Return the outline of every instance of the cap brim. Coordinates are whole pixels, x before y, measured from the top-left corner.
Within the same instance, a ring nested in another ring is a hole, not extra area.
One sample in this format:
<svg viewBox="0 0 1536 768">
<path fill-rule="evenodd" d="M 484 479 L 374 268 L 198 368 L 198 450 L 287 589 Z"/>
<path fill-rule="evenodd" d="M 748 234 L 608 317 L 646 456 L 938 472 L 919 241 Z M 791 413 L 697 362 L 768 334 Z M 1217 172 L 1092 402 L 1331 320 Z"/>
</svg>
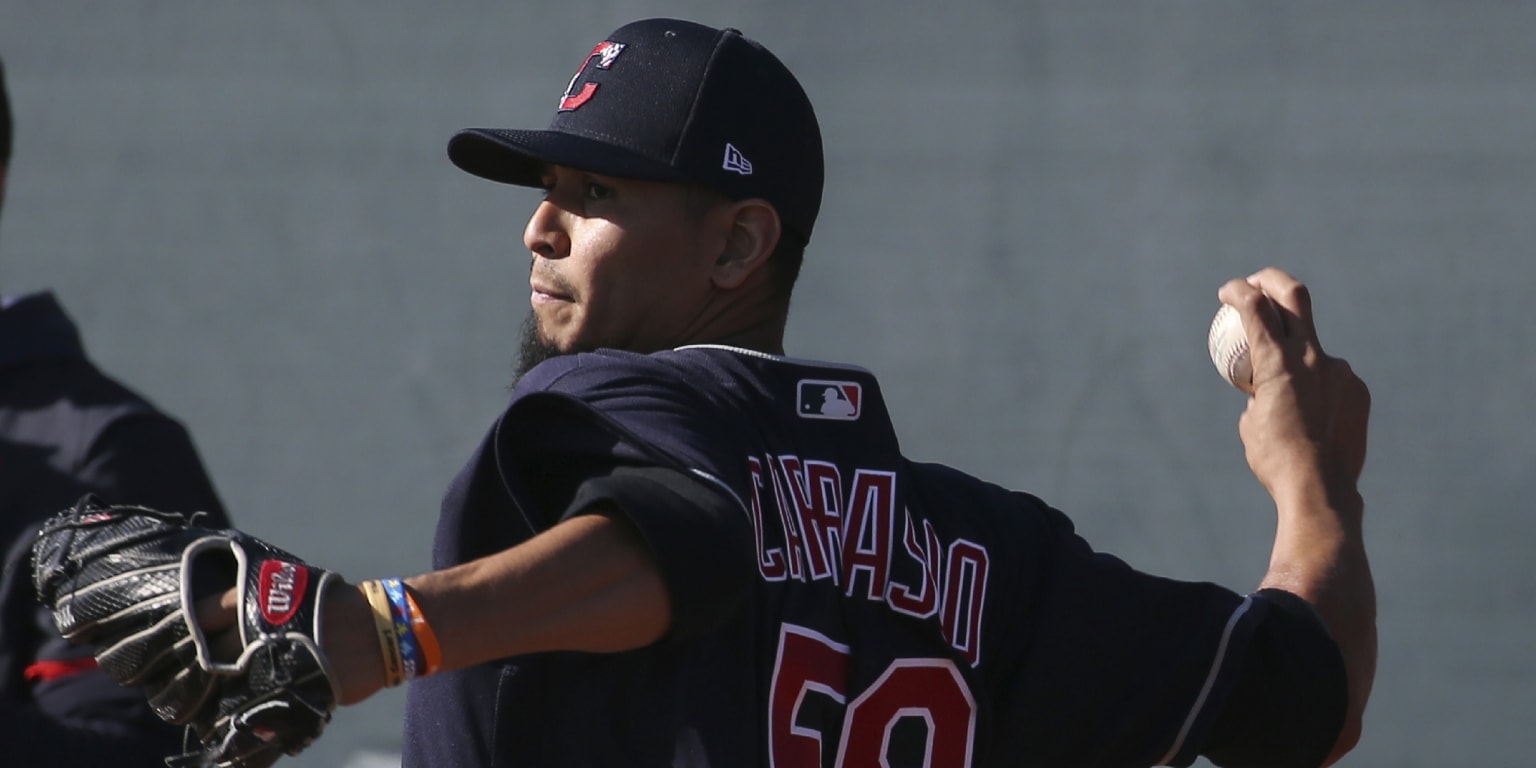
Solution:
<svg viewBox="0 0 1536 768">
<path fill-rule="evenodd" d="M 542 186 L 543 167 L 553 164 L 610 176 L 657 181 L 681 181 L 685 178 L 673 168 L 617 146 L 577 135 L 548 130 L 542 131 L 475 128 L 462 130 L 449 140 L 448 153 L 450 160 L 461 169 L 476 176 L 503 183 L 536 187 Z"/>
</svg>

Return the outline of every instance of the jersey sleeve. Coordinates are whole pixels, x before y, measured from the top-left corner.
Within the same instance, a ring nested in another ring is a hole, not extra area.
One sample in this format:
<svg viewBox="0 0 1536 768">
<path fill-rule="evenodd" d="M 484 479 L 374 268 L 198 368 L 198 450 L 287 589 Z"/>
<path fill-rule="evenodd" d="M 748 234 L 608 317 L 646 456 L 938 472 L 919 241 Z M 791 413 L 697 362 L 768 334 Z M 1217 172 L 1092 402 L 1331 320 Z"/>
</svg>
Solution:
<svg viewBox="0 0 1536 768">
<path fill-rule="evenodd" d="M 1020 574 L 1022 594 L 1031 607 L 1017 615 L 1024 623 L 1014 628 L 1025 649 L 1002 692 L 1014 705 L 1001 713 L 1017 742 L 1012 748 L 1031 755 L 1030 765 L 1087 764 L 1109 766 L 1186 765 L 1194 758 L 1186 743 L 1197 743 L 1209 725 L 1212 699 L 1224 695 L 1234 655 L 1242 653 L 1252 628 L 1251 601 L 1212 584 L 1178 582 L 1141 573 L 1112 557 L 1091 551 L 1059 513 L 1046 509 L 1040 513 L 1044 547 L 1033 547 L 1038 569 Z"/>
<path fill-rule="evenodd" d="M 541 531 L 566 517 L 611 504 L 636 526 L 655 557 L 671 598 L 674 619 L 669 638 L 683 638 L 714 625 L 738 605 L 751 585 L 753 542 L 747 510 L 722 476 L 727 471 L 723 456 L 734 455 L 731 438 L 717 426 L 724 421 L 691 389 L 641 358 L 616 361 L 583 355 L 557 359 L 535 369 L 536 380 L 522 384 L 496 433 L 497 462 L 511 495 L 533 531 Z"/>
<path fill-rule="evenodd" d="M 569 517 L 608 507 L 617 508 L 637 527 L 652 551 L 666 585 L 674 614 L 668 637 L 675 640 L 688 639 L 719 625 L 741 604 L 750 589 L 755 574 L 750 556 L 751 541 L 748 529 L 737 522 L 743 513 L 732 495 L 708 480 L 669 467 L 617 467 L 610 474 L 594 476 L 581 484 L 565 515 Z"/>
<path fill-rule="evenodd" d="M 1113 556 L 1092 550 L 1065 515 L 1028 494 L 968 486 L 928 470 L 917 475 L 926 504 L 940 498 L 952 508 L 1004 510 L 1003 514 L 969 514 L 969 525 L 989 528 L 977 535 L 1005 548 L 993 562 L 1008 562 L 989 587 L 988 603 L 1006 605 L 984 642 L 995 651 L 986 675 L 997 718 L 998 754 L 1019 757 L 1022 765 L 1186 766 L 1205 753 L 1221 765 L 1317 766 L 1342 728 L 1342 667 L 1331 639 L 1285 593 L 1242 595 L 1216 584 L 1169 579 L 1138 571 Z"/>
<path fill-rule="evenodd" d="M 1347 680 L 1342 654 L 1313 607 L 1296 595 L 1279 590 L 1266 589 L 1253 596 L 1265 602 L 1267 610 L 1256 630 L 1229 697 L 1216 718 L 1200 753 L 1218 765 L 1257 768 L 1280 768 L 1321 765 L 1331 751 L 1345 722 L 1348 701 Z"/>
<path fill-rule="evenodd" d="M 1299 627 L 1289 603 L 1278 607 L 1272 595 L 1241 595 L 1215 584 L 1174 580 L 1143 573 L 1110 556 L 1092 551 L 1059 513 L 1051 512 L 1054 555 L 1043 559 L 1030 626 L 1022 630 L 1029 638 L 1028 651 L 1015 671 L 1011 694 L 1020 704 L 1013 715 L 1031 736 L 1019 748 L 1037 752 L 1037 764 L 1152 765 L 1186 766 L 1205 751 L 1224 765 L 1269 766 L 1319 765 L 1342 726 L 1342 709 L 1335 695 L 1342 690 L 1342 665 L 1327 654 L 1332 640 Z M 1287 749 L 1272 753 L 1267 747 L 1288 742 Z"/>
</svg>

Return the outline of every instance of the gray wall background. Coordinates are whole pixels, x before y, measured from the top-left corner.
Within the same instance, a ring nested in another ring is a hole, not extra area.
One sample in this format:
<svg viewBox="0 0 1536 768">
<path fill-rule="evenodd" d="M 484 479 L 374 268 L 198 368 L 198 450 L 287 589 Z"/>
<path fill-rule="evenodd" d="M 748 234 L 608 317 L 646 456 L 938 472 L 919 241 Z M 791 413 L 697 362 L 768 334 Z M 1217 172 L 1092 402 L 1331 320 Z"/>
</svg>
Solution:
<svg viewBox="0 0 1536 768">
<path fill-rule="evenodd" d="M 1381 670 L 1355 766 L 1526 765 L 1536 744 L 1532 547 L 1536 268 L 1536 4 L 1513 2 L 949 2 L 941 5 L 770 0 L 621 2 L 235 4 L 0 0 L 0 40 L 19 128 L 0 238 L 0 290 L 55 289 L 82 325 L 89 349 L 109 369 L 187 421 L 238 523 L 354 579 L 424 571 L 440 493 L 504 401 L 527 291 L 520 229 L 536 195 L 467 177 L 444 160 L 451 132 L 469 125 L 541 126 L 586 47 L 629 19 L 670 14 L 739 27 L 776 50 L 801 76 L 823 119 L 829 162 L 826 202 L 790 327 L 792 354 L 856 361 L 881 375 L 908 453 L 1035 492 L 1072 514 L 1092 541 L 1148 570 L 1250 588 L 1264 572 L 1273 521 L 1267 498 L 1247 470 L 1234 426 L 1244 401 L 1217 377 L 1203 350 L 1219 283 L 1274 263 L 1311 283 L 1325 346 L 1350 360 L 1374 389 L 1372 447 L 1363 486 L 1380 600 Z M 289 766 L 384 765 L 398 747 L 401 692 L 340 712 L 328 736 Z"/>
</svg>

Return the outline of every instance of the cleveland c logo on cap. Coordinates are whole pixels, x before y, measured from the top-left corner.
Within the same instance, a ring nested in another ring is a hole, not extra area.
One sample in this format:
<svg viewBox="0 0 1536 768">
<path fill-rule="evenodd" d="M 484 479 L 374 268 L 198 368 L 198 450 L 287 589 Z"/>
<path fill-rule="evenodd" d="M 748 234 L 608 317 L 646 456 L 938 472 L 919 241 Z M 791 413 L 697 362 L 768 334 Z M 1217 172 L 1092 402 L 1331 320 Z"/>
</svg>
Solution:
<svg viewBox="0 0 1536 768">
<path fill-rule="evenodd" d="M 616 59 L 626 46 L 621 43 L 605 41 L 596 45 L 580 66 L 568 85 L 560 101 L 558 111 L 563 112 L 576 110 L 591 99 L 598 87 L 596 82 L 587 82 L 582 85 L 580 90 L 576 91 L 578 81 L 591 65 L 602 70 L 610 69 Z"/>
</svg>

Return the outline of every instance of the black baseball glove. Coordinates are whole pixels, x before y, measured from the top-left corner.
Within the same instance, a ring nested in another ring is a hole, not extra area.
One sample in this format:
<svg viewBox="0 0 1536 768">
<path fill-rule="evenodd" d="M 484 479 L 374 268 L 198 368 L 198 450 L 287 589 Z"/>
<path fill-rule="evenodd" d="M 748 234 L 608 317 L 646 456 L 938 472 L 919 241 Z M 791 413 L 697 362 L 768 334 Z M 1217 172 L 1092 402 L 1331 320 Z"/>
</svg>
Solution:
<svg viewBox="0 0 1536 768">
<path fill-rule="evenodd" d="M 139 507 L 105 506 L 90 495 L 44 524 L 33 550 L 33 574 L 40 601 L 51 608 L 60 633 L 69 640 L 93 645 L 99 666 L 120 685 L 144 687 L 154 711 L 166 721 L 189 725 L 189 752 L 166 761 L 173 766 L 263 767 L 310 745 L 328 723 L 338 697 L 318 641 L 321 597 L 336 576 L 240 531 L 200 529 L 183 515 Z M 238 649 L 218 653 L 196 621 L 196 600 L 237 587 L 239 600 Z"/>
</svg>

